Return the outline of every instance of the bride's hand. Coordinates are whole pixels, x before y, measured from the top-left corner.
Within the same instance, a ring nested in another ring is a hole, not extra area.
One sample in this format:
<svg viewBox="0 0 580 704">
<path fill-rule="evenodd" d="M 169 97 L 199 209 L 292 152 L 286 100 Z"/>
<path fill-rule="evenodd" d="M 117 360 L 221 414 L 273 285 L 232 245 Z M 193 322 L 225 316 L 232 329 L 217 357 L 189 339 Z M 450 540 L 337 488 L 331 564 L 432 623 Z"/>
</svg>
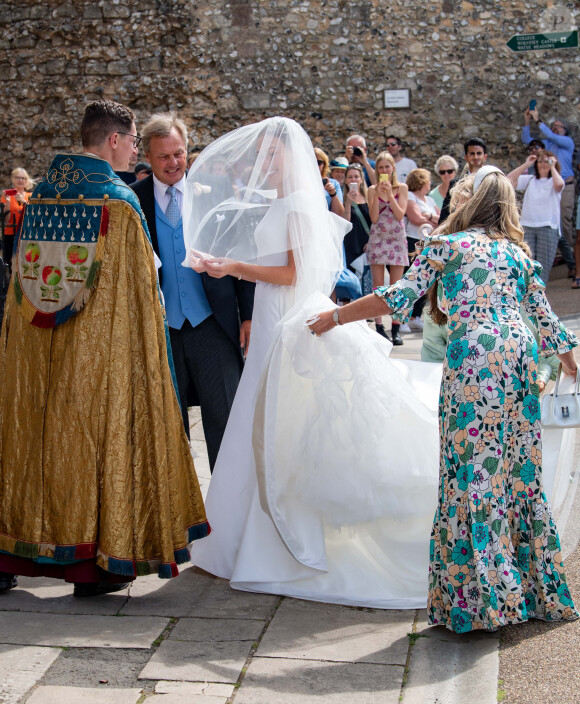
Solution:
<svg viewBox="0 0 580 704">
<path fill-rule="evenodd" d="M 209 261 L 206 261 L 205 265 L 207 273 L 214 278 L 221 278 L 225 276 L 233 276 L 239 279 L 240 273 L 240 262 L 226 258 L 215 258 Z"/>
<path fill-rule="evenodd" d="M 201 256 L 200 253 L 192 249 L 189 255 L 189 262 L 192 269 L 198 273 L 203 273 L 207 272 L 206 265 L 208 260 Z"/>
</svg>

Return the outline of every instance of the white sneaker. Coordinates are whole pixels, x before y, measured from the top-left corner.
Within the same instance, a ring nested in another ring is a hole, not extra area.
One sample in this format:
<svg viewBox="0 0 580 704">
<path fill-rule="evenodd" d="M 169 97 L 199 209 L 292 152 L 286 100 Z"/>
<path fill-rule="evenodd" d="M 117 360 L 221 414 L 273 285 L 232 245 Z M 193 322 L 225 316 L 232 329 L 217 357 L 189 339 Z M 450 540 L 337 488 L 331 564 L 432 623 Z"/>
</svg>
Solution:
<svg viewBox="0 0 580 704">
<path fill-rule="evenodd" d="M 411 329 L 409 325 L 406 322 L 405 324 L 401 324 L 399 330 L 400 333 L 411 333 Z"/>
<path fill-rule="evenodd" d="M 408 323 L 408 327 L 412 330 L 419 331 L 423 331 L 424 325 L 424 321 L 417 317 L 415 318 L 411 318 Z"/>
</svg>

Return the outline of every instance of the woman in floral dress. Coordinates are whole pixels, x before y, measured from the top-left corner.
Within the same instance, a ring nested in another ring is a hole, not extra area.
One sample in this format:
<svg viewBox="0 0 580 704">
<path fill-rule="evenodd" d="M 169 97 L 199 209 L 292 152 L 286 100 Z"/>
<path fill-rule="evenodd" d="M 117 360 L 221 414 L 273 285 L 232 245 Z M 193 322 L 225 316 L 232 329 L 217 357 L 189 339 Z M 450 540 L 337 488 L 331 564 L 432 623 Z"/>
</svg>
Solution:
<svg viewBox="0 0 580 704">
<path fill-rule="evenodd" d="M 372 224 L 366 249 L 367 259 L 371 269 L 373 287 L 384 285 L 385 264 L 389 266 L 391 284 L 398 281 L 403 274 L 404 269 L 409 263 L 405 227 L 403 222 L 407 206 L 408 190 L 406 184 L 398 184 L 395 161 L 388 152 L 381 152 L 376 159 L 375 169 L 378 185 L 369 187 L 368 196 L 369 212 Z M 391 332 L 393 345 L 403 345 L 399 332 L 399 324 L 393 320 Z M 375 319 L 376 332 L 387 338 L 381 315 Z"/>
<path fill-rule="evenodd" d="M 541 484 L 542 453 L 539 396 L 537 373 L 538 355 L 557 354 L 567 374 L 576 375 L 577 367 L 572 350 L 579 342 L 556 318 L 546 298 L 539 265 L 529 258 L 517 214 L 514 191 L 505 175 L 487 170 L 472 177 L 474 195 L 445 222 L 439 233 L 432 236 L 405 276 L 397 283 L 340 309 L 339 324 L 375 315 L 379 311 L 407 319 L 417 298 L 436 284 L 439 310 L 447 316 L 448 342 L 440 398 L 440 430 L 441 444 L 439 501 L 431 537 L 428 618 L 432 625 L 441 624 L 459 633 L 480 629 L 490 630 L 534 618 L 553 621 L 578 618 L 565 578 L 559 539 Z M 312 328 L 318 335 L 335 326 L 330 313 L 321 313 Z M 521 304 L 539 332 L 539 346 L 519 314 Z"/>
</svg>

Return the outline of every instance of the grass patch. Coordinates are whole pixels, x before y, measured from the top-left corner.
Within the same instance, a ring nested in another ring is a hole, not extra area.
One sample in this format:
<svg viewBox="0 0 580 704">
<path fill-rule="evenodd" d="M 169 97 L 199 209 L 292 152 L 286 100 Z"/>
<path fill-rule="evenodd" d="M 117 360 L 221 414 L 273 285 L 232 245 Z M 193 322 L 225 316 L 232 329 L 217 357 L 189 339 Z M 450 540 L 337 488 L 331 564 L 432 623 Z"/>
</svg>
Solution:
<svg viewBox="0 0 580 704">
<path fill-rule="evenodd" d="M 408 633 L 407 635 L 409 639 L 411 645 L 415 644 L 419 638 L 428 638 L 429 636 L 423 634 L 415 633 Z"/>
<path fill-rule="evenodd" d="M 500 703 L 504 701 L 507 696 L 507 693 L 505 689 L 503 689 L 504 681 L 505 680 L 499 679 L 498 681 L 497 702 Z"/>
</svg>

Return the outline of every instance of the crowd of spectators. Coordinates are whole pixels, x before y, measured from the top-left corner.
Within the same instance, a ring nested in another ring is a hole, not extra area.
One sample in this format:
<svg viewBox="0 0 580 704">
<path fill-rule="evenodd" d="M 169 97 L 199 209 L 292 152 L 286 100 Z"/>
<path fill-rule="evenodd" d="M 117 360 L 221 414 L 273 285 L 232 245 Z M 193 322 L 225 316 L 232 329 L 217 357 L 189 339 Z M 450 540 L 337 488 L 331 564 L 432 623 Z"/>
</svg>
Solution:
<svg viewBox="0 0 580 704">
<path fill-rule="evenodd" d="M 432 172 L 405 154 L 405 146 L 400 137 L 392 134 L 387 137 L 382 148 L 372 160 L 364 135 L 354 134 L 349 136 L 343 148 L 329 154 L 316 146 L 315 153 L 329 210 L 351 222 L 354 227 L 345 240 L 345 266 L 361 278 L 361 294 L 384 283 L 387 269 L 391 283 L 402 277 L 420 238 L 448 218 L 451 190 L 461 176 L 475 172 L 487 162 L 488 152 L 485 140 L 475 136 L 465 141 L 462 168 L 453 155 L 443 154 L 436 159 Z M 542 265 L 546 283 L 558 251 L 567 266 L 573 289 L 580 289 L 580 278 L 575 263 L 580 260 L 580 207 L 574 230 L 573 219 L 576 197 L 576 181 L 580 179 L 580 159 L 575 156 L 575 145 L 570 133 L 570 126 L 564 119 L 555 118 L 549 127 L 536 110 L 527 108 L 525 112 L 521 138 L 527 149 L 527 157 L 520 166 L 508 173 L 514 187 L 522 194 L 522 221 L 527 242 L 534 256 Z M 14 234 L 20 215 L 34 185 L 25 170 L 19 167 L 12 172 L 12 187 L 4 191 L 1 198 L 3 228 L 2 255 L 6 262 L 10 261 Z M 418 301 L 408 324 L 401 327 L 393 325 L 391 335 L 394 344 L 403 344 L 400 333 L 422 329 L 423 301 Z M 151 165 L 135 156 L 129 171 L 118 174 L 129 186 L 151 174 Z M 381 319 L 376 319 L 377 331 L 387 337 Z M 199 152 L 189 153 L 188 166 L 192 164 Z"/>
</svg>

